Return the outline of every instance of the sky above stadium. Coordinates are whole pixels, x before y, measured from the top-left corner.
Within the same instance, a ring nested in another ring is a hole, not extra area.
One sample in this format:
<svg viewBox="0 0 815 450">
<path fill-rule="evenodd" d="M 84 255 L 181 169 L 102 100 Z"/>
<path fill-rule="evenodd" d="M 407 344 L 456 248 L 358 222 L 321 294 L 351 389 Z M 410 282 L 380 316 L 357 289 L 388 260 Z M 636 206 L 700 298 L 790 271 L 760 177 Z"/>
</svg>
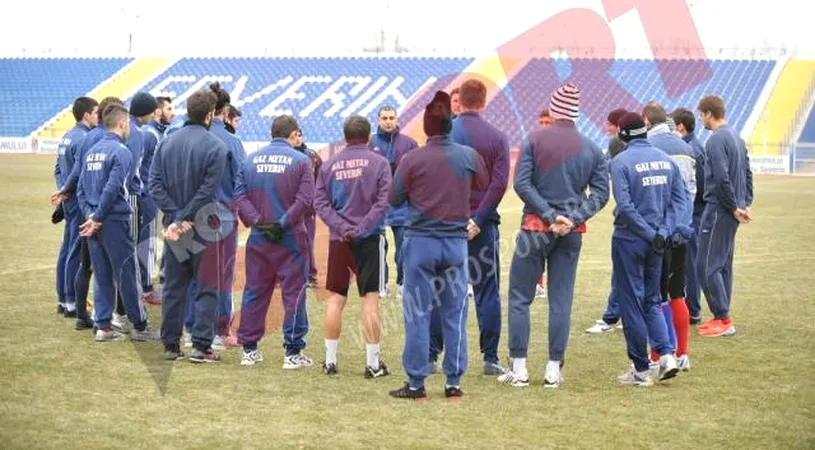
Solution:
<svg viewBox="0 0 815 450">
<path fill-rule="evenodd" d="M 135 56 L 280 55 L 345 55 L 375 46 L 383 30 L 387 49 L 391 50 L 398 35 L 400 45 L 417 53 L 440 53 L 446 55 L 477 54 L 489 51 L 536 24 L 570 8 L 586 8 L 604 15 L 602 0 L 543 1 L 507 0 L 474 6 L 475 2 L 416 0 L 408 2 L 361 0 L 348 1 L 304 0 L 289 3 L 253 0 L 195 1 L 143 0 L 129 3 L 102 1 L 83 2 L 81 9 L 76 2 L 37 1 L 17 2 L 5 11 L 5 26 L 0 27 L 0 53 L 5 56 L 118 56 L 131 54 Z M 710 48 L 797 48 L 798 57 L 815 59 L 815 41 L 804 38 L 805 21 L 811 20 L 812 14 L 791 14 L 792 11 L 815 8 L 788 0 L 775 0 L 771 7 L 741 0 L 687 0 L 703 46 Z M 638 13 L 631 11 L 609 22 L 619 56 L 649 57 L 648 45 Z M 206 36 L 194 35 L 208 22 L 212 31 Z M 84 34 L 80 25 L 84 20 L 91 25 Z M 621 3 L 637 3 L 633 0 L 617 0 Z"/>
</svg>

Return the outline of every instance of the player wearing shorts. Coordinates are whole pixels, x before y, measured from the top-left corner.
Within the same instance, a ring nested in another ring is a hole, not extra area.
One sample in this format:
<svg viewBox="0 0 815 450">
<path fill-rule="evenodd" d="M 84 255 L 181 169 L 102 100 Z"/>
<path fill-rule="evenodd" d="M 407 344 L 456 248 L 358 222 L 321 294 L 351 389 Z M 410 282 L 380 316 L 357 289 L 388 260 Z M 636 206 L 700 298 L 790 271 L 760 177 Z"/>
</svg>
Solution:
<svg viewBox="0 0 815 450">
<path fill-rule="evenodd" d="M 390 207 L 388 195 L 392 178 L 389 161 L 366 144 L 372 127 L 365 117 L 354 115 L 346 119 L 343 132 L 347 147 L 330 158 L 322 167 L 318 175 L 314 204 L 315 210 L 330 229 L 330 237 L 326 285 L 331 295 L 326 301 L 326 314 L 324 324 L 326 355 L 323 371 L 329 375 L 337 374 L 337 352 L 341 328 L 341 316 L 347 300 L 351 273 L 355 273 L 358 292 L 362 300 L 362 316 L 367 358 L 364 378 L 374 378 L 389 375 L 388 367 L 379 360 L 381 325 L 379 310 L 380 295 L 385 283 L 385 253 L 384 218 Z"/>
</svg>

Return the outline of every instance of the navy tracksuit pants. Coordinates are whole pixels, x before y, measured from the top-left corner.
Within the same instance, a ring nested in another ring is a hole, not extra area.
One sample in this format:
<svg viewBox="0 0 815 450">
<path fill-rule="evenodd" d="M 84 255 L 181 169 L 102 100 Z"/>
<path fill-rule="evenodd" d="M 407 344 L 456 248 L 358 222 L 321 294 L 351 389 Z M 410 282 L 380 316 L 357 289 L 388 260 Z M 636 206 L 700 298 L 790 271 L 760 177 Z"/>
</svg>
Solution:
<svg viewBox="0 0 815 450">
<path fill-rule="evenodd" d="M 79 269 L 79 229 L 82 219 L 82 215 L 78 210 L 71 213 L 68 212 L 68 208 L 63 204 L 65 209 L 64 230 L 63 239 L 58 258 L 56 272 L 57 273 L 56 280 L 58 299 L 58 303 L 66 305 L 71 305 L 75 304 L 76 296 L 74 280 Z"/>
<path fill-rule="evenodd" d="M 729 314 L 733 284 L 733 262 L 735 238 L 739 223 L 733 216 L 715 204 L 707 204 L 703 213 L 700 224 L 700 232 L 698 241 L 697 272 L 702 289 L 714 318 L 720 320 L 729 318 Z"/>
<path fill-rule="evenodd" d="M 661 303 L 661 284 L 662 256 L 652 251 L 651 244 L 641 239 L 627 239 L 614 237 L 612 241 L 613 274 L 616 280 L 615 284 L 619 299 L 628 355 L 634 364 L 636 370 L 640 372 L 649 369 L 648 345 L 661 356 L 673 352 Z"/>
<path fill-rule="evenodd" d="M 391 230 L 393 235 L 395 247 L 395 260 L 397 271 L 397 279 L 396 284 L 402 287 L 404 278 L 403 269 L 403 258 L 401 250 L 404 238 L 404 226 L 391 226 Z"/>
<path fill-rule="evenodd" d="M 153 272 L 156 262 L 156 245 L 157 241 L 156 230 L 156 226 L 157 208 L 154 201 L 148 196 L 141 196 L 137 201 L 139 202 L 138 211 L 139 215 L 138 228 L 137 254 L 138 254 L 140 274 L 140 280 L 143 292 L 147 293 L 154 291 L 153 282 Z"/>
<path fill-rule="evenodd" d="M 121 295 L 122 304 L 129 319 L 137 330 L 143 330 L 147 322 L 147 314 L 142 302 L 135 248 L 131 233 L 131 226 L 128 220 L 109 219 L 104 221 L 100 230 L 88 238 L 88 246 L 94 274 L 94 297 L 95 319 L 98 328 L 104 328 L 110 326 L 113 311 L 115 307 L 118 291 Z"/>
<path fill-rule="evenodd" d="M 467 285 L 469 280 L 467 238 L 438 238 L 426 236 L 405 236 L 402 249 L 404 272 L 403 312 L 405 323 L 405 344 L 402 363 L 409 378 L 409 385 L 414 388 L 422 387 L 428 374 L 429 362 L 430 314 L 435 308 L 440 311 L 442 333 L 447 347 L 444 357 L 443 368 L 448 385 L 460 385 L 460 379 L 467 369 L 467 333 L 466 328 L 468 309 Z"/>
<path fill-rule="evenodd" d="M 686 280 L 686 300 L 691 318 L 701 318 L 701 287 L 699 277 L 697 272 L 698 246 L 699 228 L 701 221 L 701 214 L 693 216 L 692 224 L 693 234 L 692 238 L 688 241 L 685 254 Z"/>
<path fill-rule="evenodd" d="M 194 318 L 191 329 L 193 347 L 203 351 L 209 349 L 214 338 L 219 286 L 223 282 L 222 274 L 226 261 L 224 246 L 225 242 L 209 229 L 203 237 L 198 230 L 203 226 L 197 223 L 194 229 L 182 235 L 181 240 L 174 242 L 164 240 L 165 281 L 163 292 L 161 338 L 166 350 L 177 350 L 184 326 L 185 312 L 190 284 L 194 280 L 195 284 L 190 293 Z"/>
<path fill-rule="evenodd" d="M 602 319 L 606 324 L 612 325 L 617 323 L 620 318 L 620 309 L 614 282 L 614 275 L 612 271 L 611 280 L 611 287 L 606 308 L 604 311 Z"/>
<path fill-rule="evenodd" d="M 484 362 L 498 364 L 498 352 L 501 330 L 500 270 L 499 251 L 498 247 L 499 235 L 498 224 L 494 222 L 488 222 L 477 236 L 472 240 L 468 242 L 468 256 L 469 282 L 473 287 L 473 294 L 479 328 L 479 343 Z M 430 361 L 435 363 L 439 353 L 443 352 L 444 344 L 440 311 L 435 311 L 431 316 Z"/>
<path fill-rule="evenodd" d="M 571 233 L 563 237 L 555 237 L 553 233 L 535 232 L 521 230 L 518 235 L 510 271 L 509 304 L 508 322 L 509 326 L 509 350 L 511 358 L 527 358 L 530 332 L 530 306 L 534 299 L 536 286 L 542 274 L 546 269 L 549 306 L 549 361 L 563 361 L 569 337 L 571 312 L 574 293 L 577 266 L 582 245 L 582 233 Z"/>
<path fill-rule="evenodd" d="M 296 355 L 306 347 L 305 337 L 309 330 L 306 296 L 307 280 L 309 272 L 309 261 L 308 250 L 311 248 L 306 234 L 288 234 L 279 242 L 270 242 L 260 233 L 253 229 L 247 241 L 246 254 L 246 282 L 242 301 L 240 323 L 238 331 L 238 342 L 248 350 L 254 350 L 266 331 L 266 318 L 276 283 L 280 282 L 284 312 L 282 331 L 286 356 Z"/>
<path fill-rule="evenodd" d="M 309 250 L 309 270 L 308 279 L 316 279 L 318 273 L 315 258 L 316 221 L 316 215 L 312 213 L 305 216 L 304 220 L 308 236 Z"/>
</svg>

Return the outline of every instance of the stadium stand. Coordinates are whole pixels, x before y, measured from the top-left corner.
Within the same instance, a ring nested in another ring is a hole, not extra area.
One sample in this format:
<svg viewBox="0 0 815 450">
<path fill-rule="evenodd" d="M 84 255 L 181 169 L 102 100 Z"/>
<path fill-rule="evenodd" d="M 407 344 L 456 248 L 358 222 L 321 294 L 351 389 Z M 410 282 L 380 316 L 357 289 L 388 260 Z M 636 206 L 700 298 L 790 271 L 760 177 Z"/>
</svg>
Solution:
<svg viewBox="0 0 815 450">
<path fill-rule="evenodd" d="M 770 155 L 780 155 L 783 144 L 795 139 L 791 134 L 795 123 L 796 115 L 815 74 L 815 61 L 789 61 L 783 69 L 779 78 L 773 89 L 769 99 L 756 125 L 748 142 L 751 148 L 755 150 L 762 148 L 765 141 L 768 143 L 766 153 Z"/>
<path fill-rule="evenodd" d="M 184 112 L 186 97 L 217 79 L 232 95 L 233 101 L 243 112 L 243 120 L 239 134 L 244 141 L 267 141 L 271 117 L 284 113 L 295 113 L 302 124 L 308 142 L 327 143 L 339 140 L 342 120 L 350 113 L 364 114 L 373 120 L 379 107 L 385 104 L 402 105 L 421 88 L 439 78 L 450 76 L 465 70 L 475 61 L 471 58 L 369 57 L 289 58 L 183 58 L 170 65 L 151 64 L 139 82 L 128 82 L 128 95 L 139 89 L 174 98 L 177 111 Z M 726 98 L 730 123 L 742 129 L 775 65 L 773 60 L 674 60 L 661 75 L 654 60 L 637 59 L 607 60 L 584 58 L 574 60 L 552 59 L 534 59 L 514 74 L 502 92 L 488 106 L 486 115 L 499 126 L 509 131 L 513 144 L 534 127 L 539 109 L 547 104 L 550 94 L 559 83 L 578 74 L 582 93 L 582 117 L 598 118 L 616 107 L 638 107 L 650 100 L 661 101 L 669 111 L 678 106 L 694 107 L 700 96 L 716 92 Z M 124 59 L 6 59 L 0 65 L 0 72 L 7 80 L 0 88 L 0 98 L 6 104 L 19 105 L 20 114 L 0 118 L 0 136 L 27 136 L 57 115 L 76 97 L 117 82 L 108 79 L 131 60 Z M 694 71 L 704 71 L 711 75 L 675 98 L 669 98 L 664 86 L 690 78 Z M 583 131 L 603 146 L 602 121 L 580 120 Z M 624 88 L 619 92 L 610 91 L 598 81 L 607 66 L 609 75 Z M 620 104 L 626 98 L 632 104 Z"/>
<path fill-rule="evenodd" d="M 0 117 L 0 136 L 9 137 L 20 137 L 27 136 L 70 105 L 77 96 L 86 94 L 113 75 L 131 60 L 127 58 L 35 58 L 5 58 L 0 60 L 0 104 L 9 107 Z"/>
</svg>

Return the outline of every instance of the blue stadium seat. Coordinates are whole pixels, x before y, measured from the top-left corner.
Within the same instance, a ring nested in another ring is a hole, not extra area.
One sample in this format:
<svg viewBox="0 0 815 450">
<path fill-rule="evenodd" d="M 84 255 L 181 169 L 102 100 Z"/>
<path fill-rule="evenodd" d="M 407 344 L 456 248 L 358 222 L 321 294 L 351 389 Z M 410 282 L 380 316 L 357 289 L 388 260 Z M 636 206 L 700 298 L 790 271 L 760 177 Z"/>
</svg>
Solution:
<svg viewBox="0 0 815 450">
<path fill-rule="evenodd" d="M 5 114 L 0 115 L 0 136 L 9 137 L 18 137 L 27 136 L 72 103 L 75 98 L 86 94 L 113 75 L 131 60 L 126 58 L 113 58 L 109 59 L 91 58 L 2 58 L 0 62 L 0 102 L 6 110 Z"/>
</svg>

